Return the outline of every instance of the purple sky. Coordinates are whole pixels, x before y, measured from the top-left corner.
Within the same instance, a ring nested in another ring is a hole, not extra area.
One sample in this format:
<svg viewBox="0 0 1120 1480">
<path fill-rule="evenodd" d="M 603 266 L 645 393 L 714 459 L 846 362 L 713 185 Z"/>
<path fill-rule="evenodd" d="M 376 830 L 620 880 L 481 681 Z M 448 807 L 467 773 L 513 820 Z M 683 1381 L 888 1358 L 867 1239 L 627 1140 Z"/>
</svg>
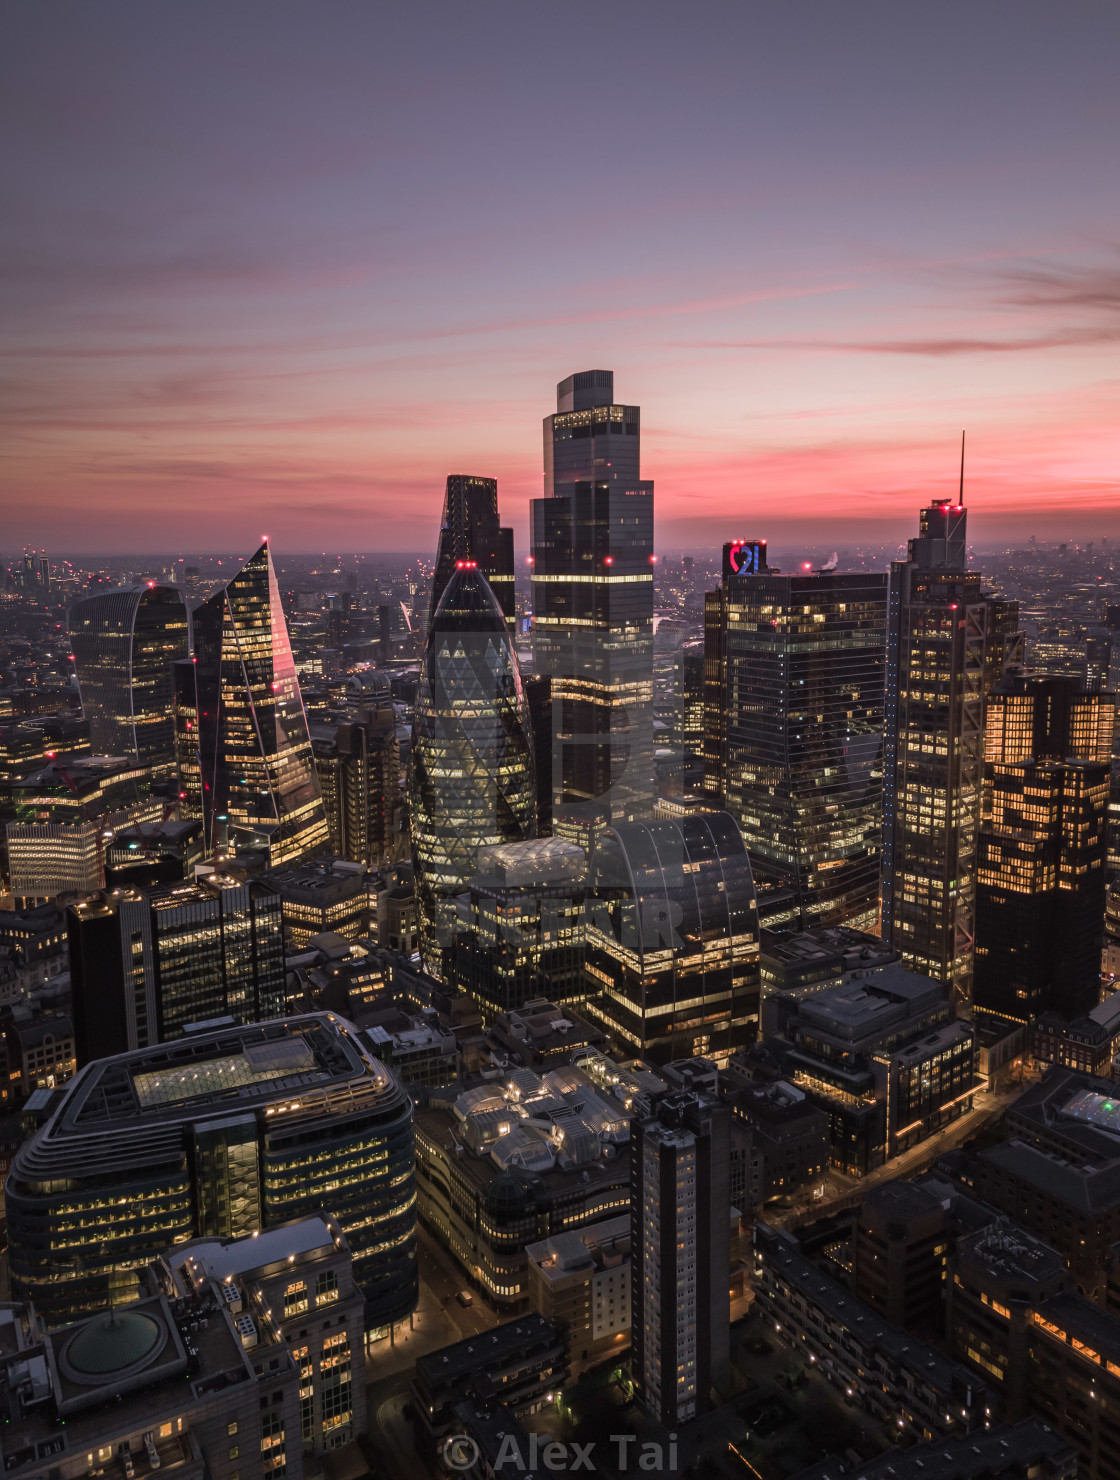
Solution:
<svg viewBox="0 0 1120 1480">
<path fill-rule="evenodd" d="M 614 368 L 617 398 L 643 405 L 644 473 L 656 480 L 659 546 L 715 546 L 728 536 L 903 539 L 922 501 L 955 488 L 960 428 L 967 425 L 973 537 L 1120 535 L 1120 8 L 1112 3 L 805 3 L 383 4 L 133 0 L 8 5 L 0 19 L 4 429 L 0 468 L 0 552 L 28 542 L 68 551 L 233 549 L 267 531 L 278 551 L 432 548 L 446 473 L 496 474 L 503 514 L 521 532 L 541 479 L 540 418 L 554 407 L 554 382 L 574 369 Z"/>
</svg>

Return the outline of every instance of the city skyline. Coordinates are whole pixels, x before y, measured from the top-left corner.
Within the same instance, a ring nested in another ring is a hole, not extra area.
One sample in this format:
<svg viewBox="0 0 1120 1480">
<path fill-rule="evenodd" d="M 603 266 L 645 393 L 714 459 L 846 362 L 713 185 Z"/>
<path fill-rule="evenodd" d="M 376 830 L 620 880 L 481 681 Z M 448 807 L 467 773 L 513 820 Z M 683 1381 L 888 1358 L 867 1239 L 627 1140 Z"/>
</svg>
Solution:
<svg viewBox="0 0 1120 1480">
<path fill-rule="evenodd" d="M 1117 220 L 1109 192 L 1117 111 L 1111 68 L 1120 19 L 1085 5 L 1060 29 L 1041 5 L 904 17 L 872 6 L 842 19 L 818 4 L 804 18 L 720 13 L 720 25 L 690 26 L 666 6 L 642 10 L 642 24 L 575 5 L 568 20 L 603 36 L 575 74 L 548 41 L 550 20 L 527 13 L 513 27 L 439 8 L 436 49 L 417 19 L 336 6 L 328 26 L 269 11 L 269 26 L 202 5 L 186 16 L 158 6 L 118 27 L 92 11 L 74 15 L 63 36 L 35 9 L 10 13 L 4 50 L 9 131 L 23 142 L 9 163 L 5 363 L 14 380 L 2 501 L 9 545 L 51 544 L 61 524 L 72 549 L 172 549 L 192 542 L 186 525 L 222 521 L 243 547 L 266 530 L 282 548 L 414 550 L 428 546 L 447 474 L 464 469 L 493 478 L 520 549 L 527 548 L 528 502 L 542 491 L 538 419 L 555 379 L 573 364 L 610 364 L 646 415 L 645 471 L 659 486 L 659 537 L 668 547 L 719 545 L 746 511 L 791 541 L 826 516 L 842 538 L 905 538 L 909 509 L 952 490 L 960 426 L 971 432 L 966 492 L 980 544 L 1002 534 L 1120 535 L 1116 466 Z M 574 249 L 565 226 L 585 194 L 600 199 L 594 254 Z"/>
</svg>

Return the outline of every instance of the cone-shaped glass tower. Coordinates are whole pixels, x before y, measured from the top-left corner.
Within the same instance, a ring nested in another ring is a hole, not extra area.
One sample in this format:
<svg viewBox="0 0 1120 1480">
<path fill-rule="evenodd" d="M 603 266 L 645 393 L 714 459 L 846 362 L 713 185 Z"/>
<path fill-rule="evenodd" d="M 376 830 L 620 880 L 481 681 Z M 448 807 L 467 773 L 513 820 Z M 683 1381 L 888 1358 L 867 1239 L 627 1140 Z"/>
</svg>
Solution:
<svg viewBox="0 0 1120 1480">
<path fill-rule="evenodd" d="M 535 792 L 527 704 L 503 612 L 488 582 L 474 561 L 460 561 L 446 586 L 429 628 L 423 671 L 416 699 L 409 779 L 412 847 L 423 958 L 428 970 L 440 971 L 442 947 L 449 943 L 455 919 L 453 896 L 465 891 L 474 872 L 479 847 L 529 839 L 535 831 Z"/>
<path fill-rule="evenodd" d="M 221 848 L 227 838 L 237 847 L 266 847 L 272 866 L 310 856 L 327 846 L 328 833 L 303 705 L 271 555 L 265 543 L 230 582 L 196 610 L 194 615 L 199 751 L 204 819 L 210 852 Z"/>
</svg>

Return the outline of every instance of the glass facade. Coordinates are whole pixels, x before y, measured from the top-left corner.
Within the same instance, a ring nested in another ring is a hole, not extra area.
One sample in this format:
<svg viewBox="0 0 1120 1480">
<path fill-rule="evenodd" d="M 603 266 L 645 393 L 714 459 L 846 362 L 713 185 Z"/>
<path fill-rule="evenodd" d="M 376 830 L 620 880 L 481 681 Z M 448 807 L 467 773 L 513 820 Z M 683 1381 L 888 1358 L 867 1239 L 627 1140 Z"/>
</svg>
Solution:
<svg viewBox="0 0 1120 1480">
<path fill-rule="evenodd" d="M 513 529 L 500 526 L 496 479 L 467 475 L 450 475 L 447 479 L 429 616 L 429 625 L 459 561 L 474 561 L 487 579 L 507 621 L 512 624 L 515 617 L 515 582 Z"/>
<path fill-rule="evenodd" d="M 789 576 L 766 569 L 764 545 L 760 555 L 742 572 L 733 568 L 727 548 L 722 588 L 708 597 L 706 705 L 717 709 L 704 726 L 714 748 L 710 787 L 740 824 L 758 881 L 794 889 L 803 928 L 843 924 L 866 930 L 878 922 L 882 817 L 882 747 L 887 586 L 885 574 L 821 572 Z"/>
<path fill-rule="evenodd" d="M 568 378 L 558 386 L 557 412 L 544 421 L 545 496 L 532 502 L 533 667 L 551 680 L 553 712 L 552 816 L 554 831 L 585 847 L 603 825 L 652 818 L 655 793 L 653 754 L 653 484 L 640 478 L 640 408 L 613 404 L 613 373 L 591 370 Z"/>
<path fill-rule="evenodd" d="M 920 512 L 920 535 L 909 542 L 908 559 L 892 563 L 889 600 L 885 735 L 882 935 L 912 970 L 952 985 L 960 1005 L 970 999 L 973 967 L 977 837 L 980 822 L 985 701 L 1000 672 L 1017 624 L 1017 604 L 996 599 L 982 589 L 981 573 L 966 570 L 966 514 L 963 506 L 941 499 Z"/>
<path fill-rule="evenodd" d="M 176 587 L 146 583 L 88 597 L 74 603 L 69 612 L 69 630 L 84 711 L 90 725 L 91 748 L 95 754 L 130 756 L 159 773 L 172 774 L 176 758 L 171 665 L 190 652 L 190 616 L 182 594 Z"/>
<path fill-rule="evenodd" d="M 307 857 L 328 847 L 328 832 L 304 709 L 269 547 L 264 544 L 233 579 L 194 613 L 199 755 L 203 807 L 209 850 L 220 851 L 227 845 L 266 848 L 272 865 Z"/>
<path fill-rule="evenodd" d="M 1071 1021 L 1087 1014 L 1098 1004 L 1107 882 L 1107 822 L 1115 703 L 1112 693 L 1085 693 L 1082 682 L 1071 677 L 1008 675 L 995 685 L 988 702 L 985 733 L 985 779 L 978 859 L 973 1007 L 978 1018 L 1009 1024 L 1033 1022 L 1042 1012 L 1058 1012 Z"/>
<path fill-rule="evenodd" d="M 394 1077 L 366 1052 L 350 1026 L 324 1013 L 262 1025 L 217 1029 L 171 1044 L 99 1061 L 71 1082 L 50 1118 L 21 1147 L 6 1184 L 11 1279 L 20 1299 L 31 1299 L 51 1326 L 137 1294 L 141 1270 L 172 1246 L 193 1237 L 244 1234 L 321 1210 L 338 1221 L 352 1253 L 355 1280 L 364 1293 L 367 1331 L 401 1320 L 414 1308 L 417 1295 L 414 1156 L 411 1103 Z"/>
<path fill-rule="evenodd" d="M 661 1062 L 701 1054 L 723 1065 L 732 1051 L 750 1045 L 757 1036 L 760 982 L 759 926 L 751 866 L 741 832 L 728 812 L 711 812 L 666 822 L 621 824 L 603 833 L 592 853 L 587 902 L 586 961 L 588 1000 L 585 1010 L 625 1054 Z"/>
<path fill-rule="evenodd" d="M 475 873 L 478 851 L 482 847 L 527 839 L 535 832 L 535 790 L 527 705 L 504 615 L 486 579 L 473 562 L 460 562 L 445 590 L 429 630 L 424 663 L 416 699 L 409 767 L 412 848 L 423 958 L 428 971 L 440 972 L 443 949 L 450 945 L 457 922 L 453 896 L 464 893 Z"/>
</svg>

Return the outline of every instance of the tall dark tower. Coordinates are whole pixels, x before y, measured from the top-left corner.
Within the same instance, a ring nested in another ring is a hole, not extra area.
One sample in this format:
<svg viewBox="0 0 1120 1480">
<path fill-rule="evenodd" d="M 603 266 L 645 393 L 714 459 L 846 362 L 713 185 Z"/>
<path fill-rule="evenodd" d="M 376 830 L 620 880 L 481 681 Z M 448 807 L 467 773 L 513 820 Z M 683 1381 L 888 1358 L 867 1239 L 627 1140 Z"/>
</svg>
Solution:
<svg viewBox="0 0 1120 1480">
<path fill-rule="evenodd" d="M 269 545 L 264 543 L 238 574 L 194 612 L 197 728 L 202 803 L 208 849 L 216 852 L 229 839 L 235 846 L 266 848 L 271 867 L 310 856 L 328 846 L 328 832 L 304 709 Z"/>
<path fill-rule="evenodd" d="M 534 669 L 552 680 L 554 730 L 552 791 L 554 832 L 585 846 L 605 825 L 652 818 L 654 795 L 652 704 L 653 670 L 653 484 L 640 478 L 640 408 L 614 404 L 612 372 L 595 370 L 572 375 L 557 386 L 557 412 L 544 420 L 544 497 L 532 502 Z"/>
<path fill-rule="evenodd" d="M 84 710 L 90 725 L 91 746 L 95 753 L 132 757 L 161 774 L 173 774 L 176 755 L 172 663 L 187 656 L 190 648 L 190 615 L 180 590 L 153 581 L 90 596 L 74 603 L 69 612 L 69 629 Z"/>
<path fill-rule="evenodd" d="M 496 479 L 461 474 L 448 476 L 429 614 L 429 623 L 459 561 L 474 561 L 489 583 L 508 623 L 512 624 L 515 614 L 514 593 L 515 587 L 513 529 L 500 526 Z"/>
<path fill-rule="evenodd" d="M 986 724 L 984 805 L 979 844 L 973 1008 L 976 1021 L 998 1027 L 1031 1023 L 1044 1012 L 1057 1012 L 1072 1022 L 1098 1006 L 1107 878 L 1107 812 L 1115 706 L 1112 693 L 1089 691 L 1073 676 L 1007 674 L 995 686 L 989 698 Z"/>
<path fill-rule="evenodd" d="M 741 827 L 757 878 L 795 890 L 804 928 L 845 923 L 865 930 L 878 922 L 882 820 L 882 749 L 887 581 L 885 574 L 826 571 L 786 574 L 768 567 L 765 542 L 736 541 L 724 546 L 722 587 L 706 596 L 705 693 L 709 797 L 721 800 Z"/>
<path fill-rule="evenodd" d="M 892 562 L 888 614 L 885 714 L 883 889 L 882 933 L 909 969 L 952 985 L 957 1005 L 968 1006 L 972 984 L 977 846 L 980 818 L 986 698 L 1002 669 L 1018 616 L 1017 603 L 998 600 L 982 589 L 982 574 L 966 569 L 966 512 L 962 502 L 941 498 L 920 512 L 919 536 L 909 541 L 907 560 Z"/>
</svg>

